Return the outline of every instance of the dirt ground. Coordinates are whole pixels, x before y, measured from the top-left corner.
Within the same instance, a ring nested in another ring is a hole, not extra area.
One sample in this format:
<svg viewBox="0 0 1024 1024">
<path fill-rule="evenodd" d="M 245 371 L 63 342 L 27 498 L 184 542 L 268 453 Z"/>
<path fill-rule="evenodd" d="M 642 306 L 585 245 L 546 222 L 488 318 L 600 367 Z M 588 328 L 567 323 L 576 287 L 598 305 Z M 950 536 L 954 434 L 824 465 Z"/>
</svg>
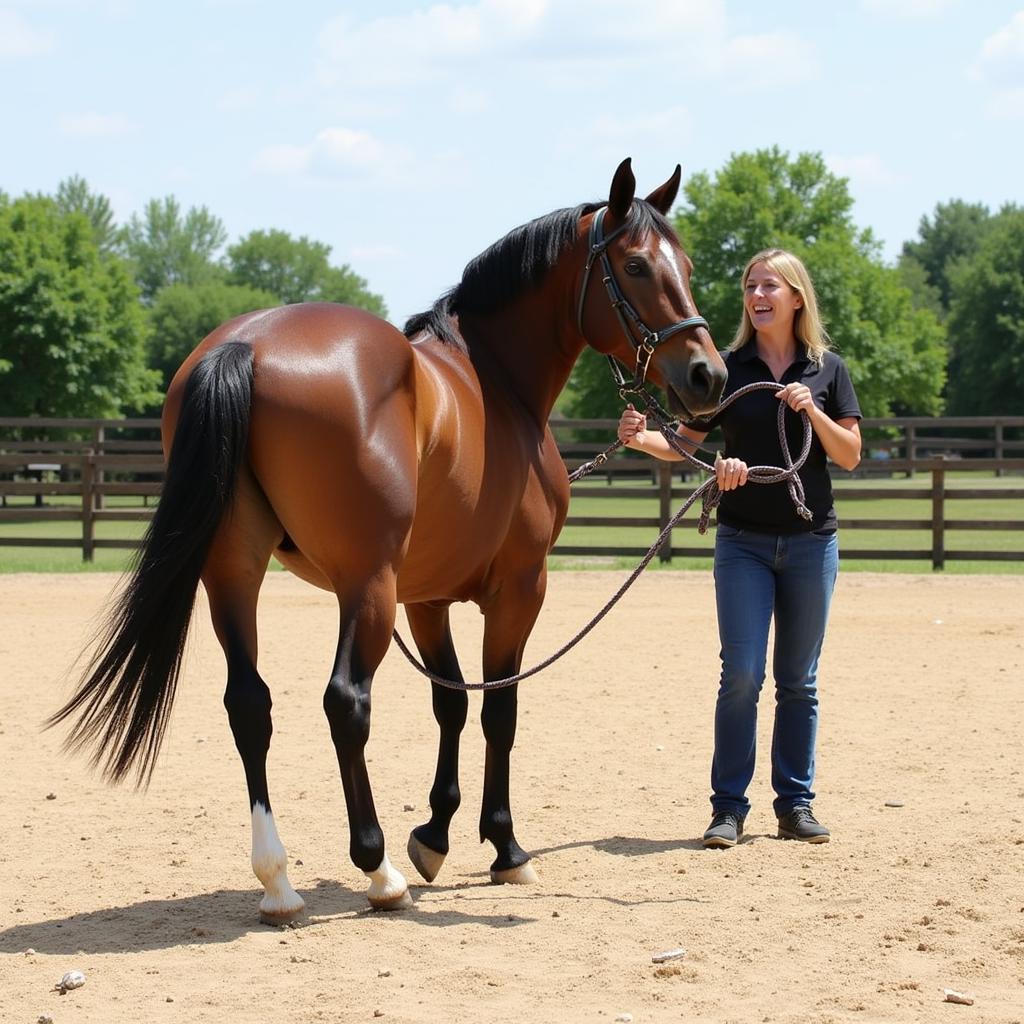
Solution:
<svg viewBox="0 0 1024 1024">
<path fill-rule="evenodd" d="M 169 737 L 149 791 L 107 788 L 39 725 L 67 693 L 66 672 L 116 581 L 114 576 L 0 576 L 0 763 L 5 779 L 0 850 L 0 1022 L 254 1021 L 517 1022 L 561 1021 L 868 1022 L 1024 1022 L 1024 578 L 848 574 L 840 578 L 820 679 L 822 704 L 816 810 L 834 832 L 831 844 L 812 847 L 774 839 L 768 760 L 771 696 L 766 694 L 748 835 L 733 851 L 704 851 L 698 840 L 710 814 L 707 795 L 717 663 L 712 586 L 707 573 L 647 573 L 594 633 L 557 665 L 522 685 L 512 790 L 517 836 L 535 855 L 541 882 L 533 887 L 491 886 L 487 878 L 492 852 L 476 839 L 483 752 L 475 693 L 463 746 L 463 807 L 454 822 L 451 854 L 435 884 L 421 884 L 404 851 L 409 829 L 425 819 L 436 740 L 428 685 L 393 649 L 376 678 L 369 768 L 391 859 L 411 882 L 415 908 L 387 915 L 367 909 L 364 876 L 351 865 L 342 792 L 320 700 L 335 642 L 332 599 L 280 572 L 267 578 L 261 610 L 261 670 L 274 691 L 275 734 L 270 763 L 271 793 L 294 884 L 307 901 L 308 916 L 294 929 L 261 925 L 256 917 L 260 890 L 249 868 L 250 823 L 242 773 L 221 704 L 223 664 L 203 605 L 199 609 Z M 525 662 L 533 665 L 572 635 L 622 582 L 619 572 L 556 573 Z M 454 625 L 468 677 L 473 676 L 481 620 L 473 607 L 459 607 Z M 85 973 L 85 985 L 61 996 L 53 986 L 70 969 Z M 943 1001 L 946 988 L 974 996 L 971 1007 Z M 657 965 L 655 954 L 680 947 L 686 955 Z"/>
</svg>

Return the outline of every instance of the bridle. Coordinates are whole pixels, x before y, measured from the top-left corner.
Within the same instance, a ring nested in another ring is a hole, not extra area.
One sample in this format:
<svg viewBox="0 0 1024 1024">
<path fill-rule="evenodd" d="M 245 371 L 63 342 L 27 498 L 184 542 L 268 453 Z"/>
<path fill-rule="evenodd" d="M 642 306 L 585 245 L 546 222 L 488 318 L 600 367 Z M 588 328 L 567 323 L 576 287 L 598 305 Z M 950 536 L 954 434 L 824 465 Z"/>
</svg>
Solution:
<svg viewBox="0 0 1024 1024">
<path fill-rule="evenodd" d="M 636 361 L 632 386 L 639 389 L 645 381 L 650 360 L 657 346 L 679 332 L 694 327 L 710 328 L 704 317 L 698 315 L 684 319 L 658 331 L 649 328 L 625 295 L 616 278 L 607 251 L 611 242 L 627 229 L 628 221 L 606 236 L 603 230 L 603 220 L 607 207 L 601 207 L 594 216 L 588 233 L 588 256 L 584 272 L 577 309 L 577 325 L 580 335 L 584 334 L 583 325 L 584 308 L 591 272 L 597 259 L 601 260 L 602 280 L 609 299 L 625 335 L 636 352 Z M 628 383 L 616 359 L 609 354 L 608 358 L 616 384 L 622 390 Z"/>
</svg>

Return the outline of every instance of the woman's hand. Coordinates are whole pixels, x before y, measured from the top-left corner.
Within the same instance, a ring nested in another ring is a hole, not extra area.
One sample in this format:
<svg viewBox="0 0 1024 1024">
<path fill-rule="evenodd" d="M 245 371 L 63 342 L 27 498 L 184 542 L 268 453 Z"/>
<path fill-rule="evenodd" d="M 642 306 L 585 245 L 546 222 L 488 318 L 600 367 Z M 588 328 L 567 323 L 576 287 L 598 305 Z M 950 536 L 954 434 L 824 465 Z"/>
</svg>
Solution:
<svg viewBox="0 0 1024 1024">
<path fill-rule="evenodd" d="M 805 412 L 812 417 L 818 410 L 814 403 L 810 388 L 799 382 L 791 382 L 774 394 L 776 398 L 786 402 L 792 410 L 799 413 Z"/>
<path fill-rule="evenodd" d="M 716 454 L 715 465 L 716 480 L 719 488 L 723 492 L 738 488 L 746 484 L 748 477 L 748 465 L 740 459 L 732 458 L 723 458 L 720 452 Z"/>
<path fill-rule="evenodd" d="M 644 443 L 644 437 L 647 427 L 646 416 L 635 409 L 630 403 L 623 412 L 619 421 L 617 433 L 618 438 L 623 444 L 628 445 L 632 442 L 639 446 Z"/>
</svg>

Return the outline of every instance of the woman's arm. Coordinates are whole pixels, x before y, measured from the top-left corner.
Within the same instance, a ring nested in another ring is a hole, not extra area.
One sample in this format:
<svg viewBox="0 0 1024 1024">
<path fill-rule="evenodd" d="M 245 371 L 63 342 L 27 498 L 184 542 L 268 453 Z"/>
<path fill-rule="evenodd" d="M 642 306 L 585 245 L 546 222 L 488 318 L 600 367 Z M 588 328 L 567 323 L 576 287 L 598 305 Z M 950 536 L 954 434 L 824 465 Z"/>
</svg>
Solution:
<svg viewBox="0 0 1024 1024">
<path fill-rule="evenodd" d="M 858 418 L 848 417 L 835 421 L 815 405 L 809 387 L 800 383 L 794 382 L 777 392 L 775 397 L 786 402 L 794 411 L 807 413 L 812 427 L 829 458 L 844 470 L 853 470 L 860 462 L 862 445 Z"/>
<path fill-rule="evenodd" d="M 682 461 L 682 456 L 673 449 L 661 432 L 648 430 L 645 414 L 639 412 L 630 404 L 623 412 L 618 425 L 618 438 L 628 447 L 667 461 Z M 685 444 L 691 441 L 693 450 L 702 443 L 707 434 L 692 430 L 682 425 L 677 429 L 677 437 Z"/>
</svg>

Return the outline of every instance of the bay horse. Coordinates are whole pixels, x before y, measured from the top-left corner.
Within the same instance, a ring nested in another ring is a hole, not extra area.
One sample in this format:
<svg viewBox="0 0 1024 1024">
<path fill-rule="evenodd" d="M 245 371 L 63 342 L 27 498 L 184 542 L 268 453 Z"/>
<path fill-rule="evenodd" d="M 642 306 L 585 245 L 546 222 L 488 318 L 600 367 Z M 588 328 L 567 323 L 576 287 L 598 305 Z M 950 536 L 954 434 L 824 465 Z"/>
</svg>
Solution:
<svg viewBox="0 0 1024 1024">
<path fill-rule="evenodd" d="M 215 329 L 184 362 L 169 387 L 161 421 L 166 470 L 164 490 L 137 557 L 79 687 L 49 723 L 74 719 L 66 744 L 87 748 L 112 782 L 134 772 L 142 785 L 151 775 L 169 718 L 199 580 L 206 588 L 213 625 L 228 664 L 224 702 L 249 789 L 253 871 L 262 884 L 261 920 L 285 924 L 303 912 L 303 898 L 291 887 L 269 797 L 266 763 L 272 731 L 270 690 L 257 670 L 256 602 L 272 554 L 297 576 L 336 595 L 339 609 L 338 644 L 322 701 L 338 759 L 349 821 L 351 861 L 370 879 L 366 897 L 374 908 L 394 909 L 411 903 L 405 878 L 388 860 L 363 753 L 370 732 L 371 681 L 388 648 L 400 601 L 425 667 L 443 679 L 463 680 L 449 628 L 449 604 L 473 600 L 485 617 L 482 658 L 484 679 L 503 680 L 516 674 L 546 591 L 546 562 L 569 506 L 567 475 L 546 420 L 585 344 L 636 368 L 664 388 L 673 414 L 698 415 L 717 405 L 727 373 L 689 290 L 691 265 L 666 217 L 678 191 L 680 170 L 642 200 L 627 158 L 613 176 L 608 201 L 559 210 L 517 228 L 469 263 L 459 284 L 401 330 L 359 308 L 309 302 L 245 314 Z M 481 718 L 486 747 L 480 837 L 493 845 L 492 882 L 529 882 L 536 878 L 529 856 L 515 839 L 509 796 L 510 753 L 516 729 L 517 687 L 485 691 Z M 407 847 L 412 864 L 429 883 L 448 853 L 449 825 L 460 801 L 457 755 L 469 704 L 466 692 L 431 684 L 439 745 L 428 820 L 413 830 Z"/>
</svg>

